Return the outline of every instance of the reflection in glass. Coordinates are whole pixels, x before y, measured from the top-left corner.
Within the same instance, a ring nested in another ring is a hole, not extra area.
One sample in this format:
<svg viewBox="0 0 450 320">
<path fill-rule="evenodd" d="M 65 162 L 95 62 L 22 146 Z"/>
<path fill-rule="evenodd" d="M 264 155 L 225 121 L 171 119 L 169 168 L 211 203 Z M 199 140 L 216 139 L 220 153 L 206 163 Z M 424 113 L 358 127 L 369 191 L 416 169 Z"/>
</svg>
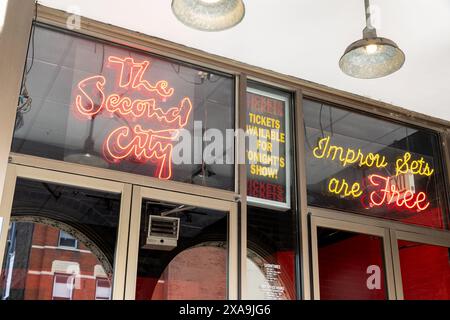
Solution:
<svg viewBox="0 0 450 320">
<path fill-rule="evenodd" d="M 12 208 L 12 213 L 0 282 L 0 295 L 2 300 L 93 300 L 101 296 L 102 299 L 111 299 L 114 260 L 120 205 L 120 195 L 29 180 L 18 178 Z M 103 289 L 99 291 L 99 281 Z"/>
<path fill-rule="evenodd" d="M 148 176 L 225 189 L 234 191 L 234 165 L 229 161 L 234 159 L 234 135 L 227 135 L 226 129 L 234 129 L 234 79 L 230 76 L 186 64 L 69 33 L 38 26 L 34 34 L 34 49 L 30 48 L 20 105 L 18 109 L 12 151 L 25 154 Z M 215 140 L 219 146 L 208 152 L 202 152 Z M 177 149 L 178 142 L 184 143 Z"/>
<path fill-rule="evenodd" d="M 266 254 L 264 258 L 250 249 L 248 249 L 247 268 L 247 298 L 254 300 L 295 300 L 296 295 L 295 290 L 294 257 L 290 252 L 283 253 L 281 251 L 278 255 L 273 255 L 271 256 Z"/>
<path fill-rule="evenodd" d="M 380 300 L 387 299 L 385 281 L 385 271 L 383 253 L 382 239 L 379 237 L 319 227 L 317 230 L 319 275 L 320 291 L 320 299 L 325 300 Z"/>
<path fill-rule="evenodd" d="M 449 248 L 421 243 L 399 240 L 398 244 L 402 281 L 404 299 L 411 300 L 450 300 L 450 257 Z"/>
<path fill-rule="evenodd" d="M 306 130 L 305 145 L 306 152 L 308 205 L 337 209 L 441 229 L 447 229 L 448 223 L 442 187 L 443 183 L 438 138 L 435 133 L 379 119 L 318 102 L 305 99 L 303 103 Z"/>
<path fill-rule="evenodd" d="M 246 127 L 249 138 L 247 142 L 248 157 L 247 174 L 247 190 L 248 194 L 247 219 L 247 290 L 245 299 L 284 300 L 297 300 L 297 273 L 296 263 L 298 248 L 297 213 L 295 209 L 295 184 L 292 180 L 293 174 L 293 148 L 288 147 L 294 145 L 290 132 L 294 132 L 289 117 L 290 112 L 289 108 L 292 97 L 290 93 L 257 83 L 252 82 L 247 93 L 247 103 L 248 113 Z M 269 172 L 276 172 L 276 174 L 264 174 L 264 168 Z M 264 120 L 259 122 L 258 115 Z"/>
<path fill-rule="evenodd" d="M 282 300 L 296 300 L 296 271 L 295 267 L 296 251 L 296 236 L 295 217 L 290 210 L 285 212 L 254 207 L 249 206 L 247 214 L 248 226 L 247 232 L 248 236 L 247 245 L 248 249 L 247 260 L 247 299 Z"/>
<path fill-rule="evenodd" d="M 227 244 L 228 222 L 227 213 L 203 208 L 149 200 L 143 200 L 142 204 L 141 219 L 140 242 L 136 288 L 136 300 L 178 300 L 182 299 L 195 300 L 223 300 L 227 298 L 227 264 L 228 248 Z M 178 232 L 178 237 L 173 236 Z"/>
</svg>

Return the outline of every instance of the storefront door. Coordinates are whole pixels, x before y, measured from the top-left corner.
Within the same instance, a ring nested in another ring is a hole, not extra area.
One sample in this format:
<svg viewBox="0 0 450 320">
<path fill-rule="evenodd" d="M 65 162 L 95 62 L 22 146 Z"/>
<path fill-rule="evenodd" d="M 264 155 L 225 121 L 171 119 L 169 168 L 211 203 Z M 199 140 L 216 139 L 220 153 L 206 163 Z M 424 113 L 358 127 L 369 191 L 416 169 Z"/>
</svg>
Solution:
<svg viewBox="0 0 450 320">
<path fill-rule="evenodd" d="M 432 236 L 419 234 L 415 232 L 397 231 L 391 230 L 391 237 L 397 297 L 400 299 L 411 300 L 449 300 L 450 296 L 450 240 L 446 237 L 442 237 L 438 234 Z"/>
<path fill-rule="evenodd" d="M 311 216 L 311 222 L 313 281 L 313 299 L 343 299 L 347 300 L 352 299 L 374 300 L 395 299 L 392 265 L 389 248 L 389 233 L 381 228 L 315 216 Z"/>
<path fill-rule="evenodd" d="M 152 300 L 172 300 L 185 299 L 220 300 L 237 298 L 237 276 L 238 272 L 237 249 L 237 207 L 235 203 L 220 200 L 177 193 L 169 191 L 134 186 L 132 205 L 125 299 Z"/>
<path fill-rule="evenodd" d="M 146 188 L 126 183 L 72 174 L 73 170 L 62 172 L 14 164 L 9 164 L 6 183 L 0 206 L 0 291 L 1 299 L 67 300 L 152 299 L 237 299 L 237 212 L 235 203 L 158 189 Z"/>
<path fill-rule="evenodd" d="M 366 300 L 403 299 L 448 299 L 450 290 L 450 237 L 446 232 L 377 219 L 358 216 L 337 211 L 315 208 L 310 208 L 311 248 L 313 279 L 313 298 L 328 300 L 351 299 Z"/>
<path fill-rule="evenodd" d="M 9 164 L 7 174 L 7 178 L 0 207 L 0 214 L 3 219 L 0 238 L 0 260 L 2 268 L 0 287 L 1 298 L 15 300 L 65 300 L 122 299 L 124 291 L 129 220 L 131 204 L 131 185 L 117 182 L 18 165 Z"/>
</svg>

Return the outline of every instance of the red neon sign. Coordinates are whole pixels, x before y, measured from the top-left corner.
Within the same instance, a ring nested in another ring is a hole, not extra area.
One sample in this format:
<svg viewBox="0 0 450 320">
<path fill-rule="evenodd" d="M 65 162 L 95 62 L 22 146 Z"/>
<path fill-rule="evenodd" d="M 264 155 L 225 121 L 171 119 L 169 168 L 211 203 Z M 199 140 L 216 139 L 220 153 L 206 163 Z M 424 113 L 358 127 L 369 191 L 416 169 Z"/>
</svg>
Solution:
<svg viewBox="0 0 450 320">
<path fill-rule="evenodd" d="M 143 78 L 150 65 L 150 61 L 135 62 L 133 58 L 128 57 L 123 59 L 111 55 L 108 59 L 109 63 L 118 67 L 119 76 L 111 83 L 129 95 L 138 93 L 141 99 L 133 99 L 129 96 L 115 92 L 108 94 L 107 89 L 108 81 L 106 77 L 99 75 L 86 78 L 78 83 L 74 110 L 83 117 L 90 119 L 104 112 L 123 118 L 132 119 L 126 123 L 134 122 L 139 119 L 144 119 L 146 125 L 158 125 L 164 128 L 160 130 L 143 129 L 141 124 L 122 126 L 113 130 L 107 137 L 103 146 L 103 154 L 108 161 L 114 162 L 129 159 L 145 162 L 149 161 L 157 162 L 156 176 L 161 179 L 170 179 L 172 175 L 172 158 L 173 142 L 177 139 L 180 129 L 186 126 L 192 110 L 192 103 L 189 97 L 182 98 L 178 105 L 165 110 L 157 105 L 158 100 L 165 101 L 173 95 L 175 91 L 165 80 L 158 81 L 154 86 Z"/>
<path fill-rule="evenodd" d="M 107 160 L 114 162 L 130 158 L 140 161 L 151 160 L 157 160 L 160 164 L 155 175 L 161 179 L 169 179 L 172 175 L 172 170 L 171 163 L 173 147 L 171 143 L 178 134 L 177 130 L 167 130 L 153 131 L 152 129 L 144 130 L 140 125 L 136 125 L 131 131 L 129 127 L 124 126 L 116 129 L 108 136 L 104 144 L 103 149 L 104 154 Z"/>
<path fill-rule="evenodd" d="M 129 89 L 130 87 L 135 90 L 143 89 L 149 92 L 154 92 L 156 91 L 158 95 L 165 98 L 170 97 L 174 92 L 173 88 L 166 89 L 168 88 L 168 82 L 164 80 L 158 81 L 154 87 L 148 81 L 143 79 L 143 77 L 149 66 L 151 62 L 147 61 L 144 61 L 140 63 L 136 63 L 133 58 L 128 57 L 123 59 L 114 56 L 110 56 L 108 59 L 109 62 L 113 64 L 118 64 L 120 68 L 119 86 L 122 88 L 126 88 Z"/>
<path fill-rule="evenodd" d="M 426 195 L 424 192 L 415 193 L 410 190 L 408 190 L 401 192 L 396 185 L 390 182 L 391 178 L 373 174 L 368 177 L 371 184 L 376 187 L 380 187 L 380 189 L 371 192 L 369 196 L 371 206 L 380 207 L 380 206 L 393 204 L 400 207 L 411 209 L 415 209 L 418 211 L 426 210 L 430 205 Z"/>
</svg>

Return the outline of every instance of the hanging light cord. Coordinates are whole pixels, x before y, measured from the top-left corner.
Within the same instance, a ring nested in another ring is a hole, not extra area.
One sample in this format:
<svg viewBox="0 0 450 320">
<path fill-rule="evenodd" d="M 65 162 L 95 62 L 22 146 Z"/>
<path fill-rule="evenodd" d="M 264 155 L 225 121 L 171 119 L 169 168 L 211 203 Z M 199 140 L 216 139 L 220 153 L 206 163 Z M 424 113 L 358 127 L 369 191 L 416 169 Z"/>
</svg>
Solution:
<svg viewBox="0 0 450 320">
<path fill-rule="evenodd" d="M 28 75 L 33 67 L 35 55 L 35 31 L 36 27 L 35 24 L 37 21 L 38 2 L 36 0 L 35 5 L 35 11 L 34 22 L 32 27 L 31 42 L 32 53 L 31 62 L 29 68 L 27 68 L 26 73 L 26 75 Z"/>
<path fill-rule="evenodd" d="M 370 0 L 364 0 L 365 6 L 365 7 L 366 27 L 364 28 L 363 33 L 363 38 L 376 38 L 377 36 L 376 30 L 374 26 L 372 24 L 370 6 Z"/>
<path fill-rule="evenodd" d="M 34 22 L 32 26 L 31 37 L 31 61 L 29 66 L 25 68 L 25 73 L 23 77 L 21 91 L 19 97 L 15 127 L 16 130 L 23 126 L 24 121 L 23 118 L 23 114 L 28 112 L 31 110 L 32 100 L 31 96 L 30 96 L 26 85 L 27 81 L 27 77 L 32 69 L 34 64 L 35 56 L 35 30 L 36 26 L 35 25 L 37 18 L 38 3 L 36 0 L 35 5 L 35 11 Z"/>
<path fill-rule="evenodd" d="M 368 0 L 364 0 L 365 6 L 366 25 L 366 27 L 370 28 L 371 24 L 371 18 L 370 5 L 370 1 Z"/>
</svg>

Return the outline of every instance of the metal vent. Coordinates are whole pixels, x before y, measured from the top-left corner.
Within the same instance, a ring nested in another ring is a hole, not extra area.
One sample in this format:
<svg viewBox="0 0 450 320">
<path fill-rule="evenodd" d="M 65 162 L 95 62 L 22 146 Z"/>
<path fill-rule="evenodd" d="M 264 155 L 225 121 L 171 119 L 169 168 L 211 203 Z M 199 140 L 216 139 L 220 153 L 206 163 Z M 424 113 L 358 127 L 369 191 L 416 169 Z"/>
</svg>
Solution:
<svg viewBox="0 0 450 320">
<path fill-rule="evenodd" d="M 179 231 L 180 219 L 178 218 L 166 217 L 150 215 L 149 218 L 149 225 L 147 239 L 144 248 L 148 249 L 157 250 L 171 250 L 177 246 L 177 242 L 179 235 Z"/>
<path fill-rule="evenodd" d="M 163 217 L 150 215 L 149 220 L 149 236 L 159 236 L 173 238 L 178 239 L 178 232 L 179 218 Z"/>
</svg>

